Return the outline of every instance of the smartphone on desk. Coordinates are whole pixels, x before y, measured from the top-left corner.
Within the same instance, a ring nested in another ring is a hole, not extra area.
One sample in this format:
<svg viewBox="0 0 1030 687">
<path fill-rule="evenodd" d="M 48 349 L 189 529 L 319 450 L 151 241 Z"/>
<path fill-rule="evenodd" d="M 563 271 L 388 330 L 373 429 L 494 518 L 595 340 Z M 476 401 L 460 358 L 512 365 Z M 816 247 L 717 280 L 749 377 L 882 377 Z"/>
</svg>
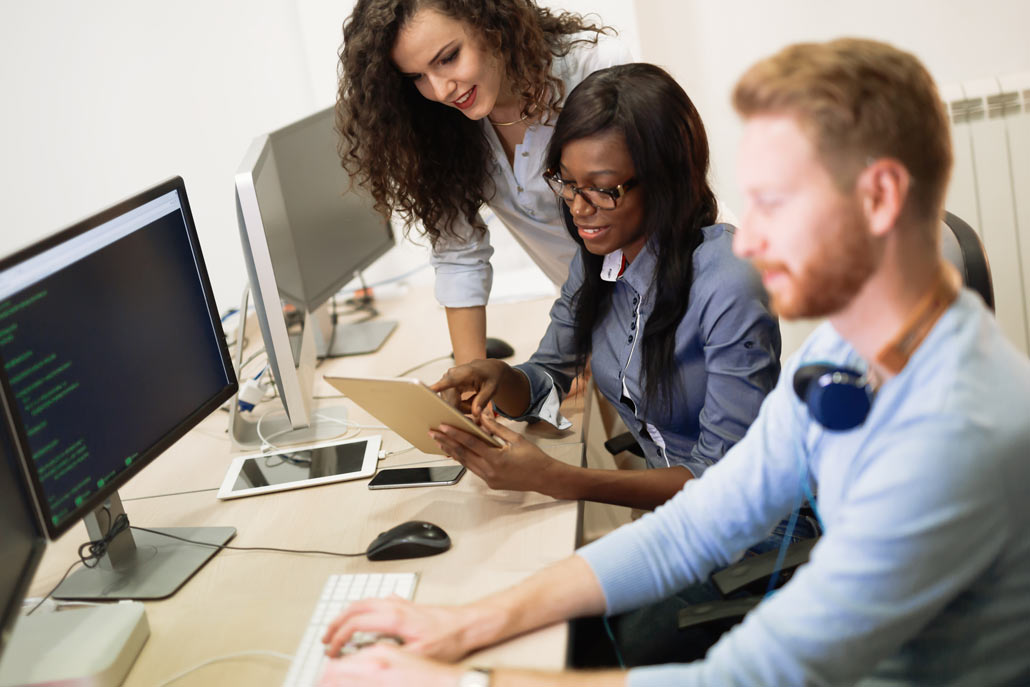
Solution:
<svg viewBox="0 0 1030 687">
<path fill-rule="evenodd" d="M 458 482 L 467 469 L 460 465 L 447 465 L 444 466 L 400 468 L 384 469 L 380 470 L 368 484 L 368 489 L 378 489 L 452 485 Z"/>
</svg>

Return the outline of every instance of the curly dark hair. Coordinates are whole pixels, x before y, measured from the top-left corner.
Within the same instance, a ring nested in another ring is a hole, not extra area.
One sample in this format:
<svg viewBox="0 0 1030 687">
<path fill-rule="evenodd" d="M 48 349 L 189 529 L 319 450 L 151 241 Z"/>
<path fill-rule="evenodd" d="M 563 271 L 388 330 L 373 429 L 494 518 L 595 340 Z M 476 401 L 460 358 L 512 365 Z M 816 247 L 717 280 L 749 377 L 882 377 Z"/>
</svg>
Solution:
<svg viewBox="0 0 1030 687">
<path fill-rule="evenodd" d="M 578 14 L 553 13 L 530 0 L 359 0 L 343 27 L 343 43 L 339 55 L 339 84 L 336 111 L 336 128 L 340 136 L 338 148 L 343 167 L 351 174 L 353 180 L 370 192 L 380 213 L 398 212 L 408 228 L 419 219 L 433 244 L 443 235 L 453 235 L 452 224 L 461 216 L 479 232 L 486 231 L 477 211 L 494 193 L 489 170 L 490 148 L 481 126 L 453 108 L 424 98 L 409 79 L 403 77 L 389 57 L 399 31 L 420 9 L 430 8 L 470 26 L 491 53 L 501 56 L 513 91 L 522 97 L 522 115 L 556 113 L 565 95 L 562 81 L 550 74 L 553 59 L 566 55 L 576 42 L 597 42 L 597 35 L 610 29 L 591 24 Z M 593 39 L 573 36 L 584 31 L 594 31 Z"/>
<path fill-rule="evenodd" d="M 654 401 L 667 404 L 671 398 L 663 384 L 674 364 L 676 330 L 688 306 L 693 277 L 693 254 L 703 241 L 702 228 L 714 224 L 718 210 L 715 196 L 708 183 L 709 147 L 702 120 L 687 94 L 667 72 L 651 64 L 624 64 L 600 70 L 587 77 L 571 92 L 555 125 L 546 160 L 548 169 L 559 169 L 562 149 L 572 141 L 610 132 L 621 132 L 634 165 L 640 192 L 644 194 L 644 212 L 642 220 L 648 240 L 654 242 L 657 254 L 654 282 L 655 301 L 643 333 L 642 348 L 645 406 Z M 600 279 L 603 258 L 582 248 L 579 252 L 585 270 L 584 282 L 574 297 L 574 351 L 579 367 L 585 366 L 591 349 L 593 328 L 609 309 L 613 284 Z M 567 228 L 577 242 L 583 247 L 566 206 L 564 213 Z"/>
</svg>

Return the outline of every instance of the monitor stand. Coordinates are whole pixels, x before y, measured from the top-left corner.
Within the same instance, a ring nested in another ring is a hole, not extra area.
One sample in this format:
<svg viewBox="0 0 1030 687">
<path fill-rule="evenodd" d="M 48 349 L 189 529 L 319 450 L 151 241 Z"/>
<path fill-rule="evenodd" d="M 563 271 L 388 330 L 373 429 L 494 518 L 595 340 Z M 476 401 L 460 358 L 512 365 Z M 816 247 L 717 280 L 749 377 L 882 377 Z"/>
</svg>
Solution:
<svg viewBox="0 0 1030 687">
<path fill-rule="evenodd" d="M 325 324 L 330 323 L 327 307 L 323 307 L 314 313 L 305 313 L 305 326 L 310 328 L 308 336 L 291 343 L 298 348 L 293 351 L 293 360 L 302 383 L 302 394 L 309 395 L 302 400 L 307 402 L 307 422 L 295 427 L 285 410 L 264 412 L 256 417 L 251 413 L 240 412 L 237 396 L 230 401 L 229 433 L 235 450 L 252 450 L 267 447 L 264 437 L 275 447 L 282 447 L 325 442 L 337 439 L 347 427 L 348 411 L 346 405 L 311 407 L 311 382 L 304 383 L 305 370 L 314 375 L 317 343 L 321 336 L 321 326 L 315 321 L 322 317 Z M 239 311 L 241 315 L 236 338 L 235 368 L 238 375 L 243 365 L 244 344 L 246 337 L 250 289 L 244 287 Z M 382 336 L 383 340 L 395 326 L 393 322 L 371 321 L 363 324 L 390 327 Z"/>
<path fill-rule="evenodd" d="M 39 687 L 57 685 L 90 685 L 96 687 L 114 687 L 121 685 L 149 636 L 150 631 L 143 605 L 137 601 L 37 613 L 19 618 L 0 662 L 0 686 Z"/>
<path fill-rule="evenodd" d="M 397 326 L 397 321 L 375 319 L 350 323 L 339 323 L 333 325 L 328 302 L 319 307 L 312 313 L 315 330 L 314 334 L 316 356 L 320 359 L 372 353 L 379 349 Z M 294 359 L 299 359 L 302 334 L 292 334 L 290 338 Z"/>
<path fill-rule="evenodd" d="M 151 528 L 157 531 L 203 543 L 199 544 L 188 543 L 154 533 L 128 529 L 118 535 L 108 546 L 107 552 L 95 567 L 79 569 L 56 588 L 53 594 L 54 599 L 97 600 L 136 599 L 163 599 L 172 595 L 220 550 L 219 546 L 235 537 L 236 529 L 232 527 L 198 527 L 194 528 Z M 108 505 L 97 509 L 84 518 L 90 540 L 95 541 L 104 537 L 113 521 L 124 511 L 118 494 L 114 492 L 109 499 Z"/>
</svg>

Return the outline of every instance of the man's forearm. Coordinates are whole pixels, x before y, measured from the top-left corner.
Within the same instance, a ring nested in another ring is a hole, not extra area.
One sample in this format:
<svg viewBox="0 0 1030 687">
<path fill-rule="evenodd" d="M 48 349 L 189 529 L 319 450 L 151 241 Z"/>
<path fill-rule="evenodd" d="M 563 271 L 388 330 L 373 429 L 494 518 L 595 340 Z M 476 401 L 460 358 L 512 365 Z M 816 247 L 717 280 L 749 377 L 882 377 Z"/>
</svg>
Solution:
<svg viewBox="0 0 1030 687">
<path fill-rule="evenodd" d="M 553 473 L 548 475 L 547 483 L 542 485 L 540 491 L 555 498 L 571 500 L 586 500 L 648 510 L 652 510 L 665 502 L 681 490 L 684 484 L 694 476 L 683 466 L 642 470 L 593 469 L 564 465 Z"/>
<path fill-rule="evenodd" d="M 572 618 L 603 614 L 605 607 L 604 593 L 590 566 L 580 557 L 573 555 L 534 574 L 515 586 L 489 596 L 467 606 L 467 629 L 463 640 L 468 651 L 492 645 L 513 637 Z"/>
<path fill-rule="evenodd" d="M 486 315 L 485 306 L 455 308 L 447 307 L 446 312 L 449 332 L 456 365 L 464 364 L 474 360 L 486 358 Z"/>
</svg>

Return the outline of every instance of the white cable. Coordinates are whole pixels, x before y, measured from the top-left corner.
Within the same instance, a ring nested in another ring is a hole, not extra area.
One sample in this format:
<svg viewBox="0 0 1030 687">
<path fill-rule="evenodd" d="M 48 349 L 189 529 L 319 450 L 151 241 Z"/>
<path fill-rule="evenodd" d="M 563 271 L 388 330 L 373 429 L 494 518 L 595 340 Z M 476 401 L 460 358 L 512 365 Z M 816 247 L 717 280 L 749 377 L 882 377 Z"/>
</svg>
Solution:
<svg viewBox="0 0 1030 687">
<path fill-rule="evenodd" d="M 56 611 L 68 607 L 95 606 L 103 606 L 110 605 L 110 602 L 101 602 L 79 601 L 69 600 L 71 601 L 59 601 L 48 599 L 42 604 L 41 608 L 46 611 Z M 34 606 L 40 603 L 42 597 L 28 597 L 23 600 L 22 607 L 28 607 Z"/>
<path fill-rule="evenodd" d="M 327 416 L 316 413 L 315 416 L 323 421 L 332 422 L 359 429 L 368 429 L 388 431 L 388 427 L 380 425 L 364 425 L 348 420 L 343 420 L 329 416 Z"/>
<path fill-rule="evenodd" d="M 343 425 L 349 429 L 329 439 L 346 439 L 359 435 L 361 430 L 388 430 L 389 428 L 379 425 L 365 425 L 320 414 L 315 412 L 314 417 L 326 422 L 331 422 Z M 256 432 L 262 443 L 260 451 L 265 452 L 272 450 L 284 450 L 284 448 L 273 444 L 270 440 L 274 438 L 293 431 L 292 427 L 280 431 L 266 437 L 262 431 L 261 426 L 266 417 L 274 413 L 284 412 L 278 409 L 271 409 L 260 416 L 256 424 Z"/>
<path fill-rule="evenodd" d="M 411 445 L 406 448 L 390 451 L 380 450 L 378 457 L 379 462 L 389 457 L 410 451 L 416 448 L 414 445 Z"/>
<path fill-rule="evenodd" d="M 253 353 L 245 360 L 241 363 L 240 370 L 239 374 L 242 376 L 241 372 L 243 368 L 247 366 L 251 362 L 260 356 L 265 354 L 265 349 L 262 347 L 257 350 Z"/>
<path fill-rule="evenodd" d="M 156 686 L 158 687 L 165 687 L 177 681 L 183 677 L 202 668 L 217 662 L 252 656 L 267 656 L 284 660 L 289 662 L 293 660 L 294 656 L 285 653 L 263 650 L 250 650 L 217 657 L 208 660 L 177 674 Z"/>
<path fill-rule="evenodd" d="M 269 437 L 265 437 L 261 430 L 261 425 L 265 418 L 274 412 L 279 412 L 273 408 L 272 410 L 267 411 L 260 416 L 256 424 L 256 431 L 262 443 L 260 449 L 263 453 L 268 450 L 282 450 L 271 442 L 270 439 L 286 433 L 292 430 L 292 427 L 274 434 Z"/>
</svg>

